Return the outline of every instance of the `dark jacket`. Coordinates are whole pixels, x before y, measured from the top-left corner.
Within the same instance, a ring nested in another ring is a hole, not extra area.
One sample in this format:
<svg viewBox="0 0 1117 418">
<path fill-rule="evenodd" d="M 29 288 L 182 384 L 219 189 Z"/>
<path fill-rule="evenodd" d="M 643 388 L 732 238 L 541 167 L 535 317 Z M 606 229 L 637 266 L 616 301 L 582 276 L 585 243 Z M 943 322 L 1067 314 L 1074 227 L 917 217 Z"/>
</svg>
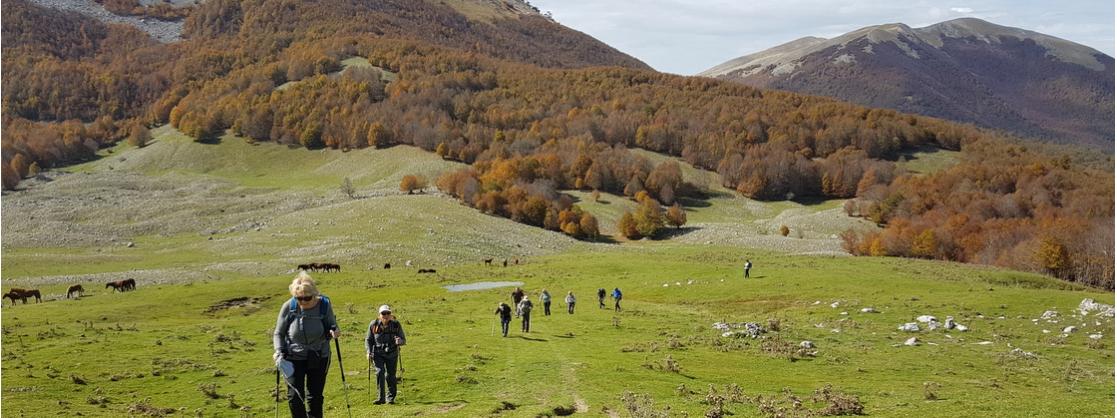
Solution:
<svg viewBox="0 0 1117 418">
<path fill-rule="evenodd" d="M 285 358 L 289 360 L 305 360 L 311 351 L 316 352 L 319 357 L 329 358 L 330 354 L 330 337 L 328 331 L 338 329 L 336 318 L 332 309 L 332 305 L 325 305 L 319 300 L 319 305 L 306 311 L 302 310 L 296 306 L 294 314 L 290 313 L 292 301 L 288 300 L 280 309 L 273 337 L 273 343 L 275 350 L 283 353 Z M 322 306 L 326 306 L 325 314 L 322 313 Z"/>
<path fill-rule="evenodd" d="M 512 309 L 509 305 L 501 304 L 494 313 L 499 314 L 502 321 L 511 321 L 512 317 Z"/>
<path fill-rule="evenodd" d="M 398 353 L 398 346 L 394 337 L 399 337 L 402 343 L 406 344 L 406 339 L 404 331 L 399 321 L 395 319 L 391 319 L 387 324 L 382 324 L 379 318 L 375 318 L 369 325 L 365 339 L 365 347 L 367 353 L 385 354 L 394 354 Z"/>
</svg>

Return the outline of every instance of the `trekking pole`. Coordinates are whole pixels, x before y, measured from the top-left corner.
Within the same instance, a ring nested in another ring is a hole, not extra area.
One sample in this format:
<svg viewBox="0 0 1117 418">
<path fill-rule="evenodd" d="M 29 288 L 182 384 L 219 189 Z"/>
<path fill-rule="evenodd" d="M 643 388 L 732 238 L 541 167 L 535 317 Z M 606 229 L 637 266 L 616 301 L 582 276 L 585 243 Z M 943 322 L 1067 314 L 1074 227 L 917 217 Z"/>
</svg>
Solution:
<svg viewBox="0 0 1117 418">
<path fill-rule="evenodd" d="M 340 351 L 340 346 L 336 337 L 334 340 L 335 344 L 335 348 L 337 352 L 337 356 L 339 361 L 339 367 L 341 374 L 341 378 L 343 382 L 343 387 L 345 395 L 347 411 L 349 417 L 352 417 L 349 401 L 348 394 L 348 387 L 346 381 L 344 370 L 342 362 L 342 357 Z"/>
<path fill-rule="evenodd" d="M 372 386 L 372 378 L 371 374 L 373 365 L 373 361 L 371 357 L 369 357 L 368 360 L 368 391 L 370 399 L 371 399 L 372 393 L 371 384 Z"/>
<path fill-rule="evenodd" d="M 278 365 L 275 371 L 276 380 L 275 393 L 275 417 L 278 418 L 279 416 L 278 405 L 279 407 L 279 393 L 280 373 Z"/>
</svg>

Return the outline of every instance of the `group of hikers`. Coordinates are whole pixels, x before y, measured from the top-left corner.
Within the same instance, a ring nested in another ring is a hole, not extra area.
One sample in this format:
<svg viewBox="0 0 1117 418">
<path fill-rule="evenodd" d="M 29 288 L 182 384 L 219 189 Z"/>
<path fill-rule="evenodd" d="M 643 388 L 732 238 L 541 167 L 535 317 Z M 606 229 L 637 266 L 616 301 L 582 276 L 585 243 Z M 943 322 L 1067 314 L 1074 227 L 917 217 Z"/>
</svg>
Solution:
<svg viewBox="0 0 1117 418">
<path fill-rule="evenodd" d="M 334 341 L 343 380 L 345 379 L 338 340 L 341 335 L 329 298 L 319 292 L 315 281 L 304 271 L 300 271 L 289 286 L 291 297 L 280 309 L 273 337 L 274 352 L 273 359 L 276 364 L 277 404 L 279 391 L 278 386 L 281 374 L 287 384 L 287 400 L 292 417 L 322 417 L 324 385 L 331 361 L 330 340 Z M 394 404 L 397 396 L 397 365 L 401 364 L 400 347 L 406 345 L 406 337 L 401 323 L 393 316 L 391 306 L 381 305 L 367 328 L 364 343 L 371 372 L 375 367 L 378 397 L 373 404 Z M 522 288 L 518 287 L 512 292 L 512 306 L 501 301 L 494 314 L 499 315 L 503 337 L 507 337 L 513 315 L 522 318 L 522 332 L 530 333 L 530 321 L 533 304 Z M 545 289 L 540 292 L 540 301 L 544 307 L 544 315 L 549 316 L 552 299 L 551 294 Z M 574 315 L 576 296 L 569 290 L 564 299 L 568 314 Z M 622 291 L 615 287 L 611 293 L 615 311 L 621 312 Z M 596 293 L 600 309 L 605 309 L 606 288 L 599 288 Z M 746 260 L 743 277 L 748 278 L 753 263 Z"/>
<path fill-rule="evenodd" d="M 323 395 L 327 372 L 331 362 L 330 340 L 333 339 L 341 368 L 340 346 L 337 341 L 341 334 L 329 298 L 320 293 L 314 280 L 303 271 L 290 283 L 289 290 L 292 298 L 284 303 L 280 310 L 273 337 L 274 353 L 273 358 L 277 368 L 277 386 L 281 373 L 287 384 L 287 400 L 292 417 L 322 417 Z M 397 394 L 397 365 L 400 359 L 399 348 L 407 343 L 402 324 L 394 317 L 390 305 L 381 305 L 378 310 L 379 315 L 371 321 L 367 329 L 364 343 L 370 368 L 375 366 L 378 397 L 374 404 L 394 404 Z"/>
<path fill-rule="evenodd" d="M 511 293 L 512 306 L 502 301 L 493 313 L 499 316 L 501 324 L 502 336 L 508 337 L 509 328 L 514 311 L 516 317 L 522 318 L 521 327 L 521 332 L 526 333 L 530 332 L 531 315 L 534 305 L 530 298 L 528 298 L 522 288 L 518 287 Z M 551 316 L 551 309 L 552 297 L 548 290 L 543 289 L 540 294 L 540 301 L 544 307 L 544 316 Z M 565 300 L 568 314 L 574 314 L 576 299 L 573 291 L 568 291 Z M 617 312 L 621 311 L 620 303 L 623 296 L 619 288 L 614 288 L 612 295 L 614 302 L 614 310 Z M 605 308 L 606 289 L 600 288 L 596 291 L 599 302 L 599 309 Z"/>
</svg>

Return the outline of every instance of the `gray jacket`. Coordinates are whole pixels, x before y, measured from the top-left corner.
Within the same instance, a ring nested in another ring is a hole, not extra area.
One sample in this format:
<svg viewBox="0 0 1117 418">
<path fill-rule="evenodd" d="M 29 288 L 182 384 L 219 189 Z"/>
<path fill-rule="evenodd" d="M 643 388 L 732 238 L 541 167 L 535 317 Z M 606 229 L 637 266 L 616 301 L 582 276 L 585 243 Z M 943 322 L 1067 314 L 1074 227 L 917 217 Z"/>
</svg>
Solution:
<svg viewBox="0 0 1117 418">
<path fill-rule="evenodd" d="M 406 344 L 406 337 L 401 323 L 395 319 L 391 319 L 387 325 L 381 324 L 379 318 L 371 320 L 365 338 L 365 344 L 366 352 L 381 355 L 394 356 L 398 354 L 398 345 L 396 344 L 395 337 L 399 337 L 401 343 Z"/>
<path fill-rule="evenodd" d="M 290 305 L 292 301 L 288 300 L 282 306 L 278 316 L 273 339 L 274 349 L 282 353 L 287 360 L 305 360 L 311 352 L 316 352 L 320 358 L 330 358 L 330 337 L 327 331 L 339 329 L 332 307 L 332 303 L 326 310 L 324 318 L 321 312 L 321 300 L 318 305 L 306 311 L 302 310 L 296 306 L 294 315 L 290 312 Z"/>
</svg>

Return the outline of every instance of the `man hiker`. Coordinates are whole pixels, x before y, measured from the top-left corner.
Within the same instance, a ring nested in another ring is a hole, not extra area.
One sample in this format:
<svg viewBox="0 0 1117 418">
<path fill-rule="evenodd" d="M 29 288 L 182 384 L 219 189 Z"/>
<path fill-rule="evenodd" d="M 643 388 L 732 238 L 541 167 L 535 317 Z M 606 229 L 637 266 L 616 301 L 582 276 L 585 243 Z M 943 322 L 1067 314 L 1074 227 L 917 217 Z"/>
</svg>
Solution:
<svg viewBox="0 0 1117 418">
<path fill-rule="evenodd" d="M 569 291 L 565 298 L 566 303 L 568 308 L 568 314 L 573 314 L 576 301 L 576 299 L 572 291 Z"/>
<path fill-rule="evenodd" d="M 619 312 L 620 311 L 621 311 L 620 303 L 622 298 L 622 294 L 619 288 L 615 288 L 612 293 L 612 297 L 615 301 L 615 311 Z"/>
<path fill-rule="evenodd" d="M 520 313 L 519 306 L 521 301 L 524 297 L 524 292 L 521 287 L 517 287 L 512 293 L 512 297 L 513 305 L 516 309 L 516 316 L 519 317 Z"/>
<path fill-rule="evenodd" d="M 288 385 L 287 398 L 292 417 L 322 417 L 323 393 L 330 360 L 330 339 L 340 337 L 337 321 L 328 298 L 320 293 L 313 279 L 302 270 L 288 287 L 292 297 L 280 308 L 273 337 L 274 353 L 273 358 L 283 371 Z"/>
<path fill-rule="evenodd" d="M 512 308 L 508 304 L 501 302 L 494 313 L 500 316 L 503 337 L 507 337 L 509 329 L 509 325 L 512 319 Z"/>
<path fill-rule="evenodd" d="M 406 337 L 401 324 L 392 314 L 391 308 L 387 305 L 382 305 L 379 309 L 380 315 L 370 323 L 365 339 L 366 353 L 375 366 L 379 398 L 373 404 L 395 404 L 397 393 L 396 371 L 399 358 L 399 347 L 406 344 Z"/>
<path fill-rule="evenodd" d="M 522 332 L 530 332 L 530 315 L 533 305 L 530 298 L 523 298 L 520 302 L 518 306 L 518 310 L 522 317 Z"/>
<path fill-rule="evenodd" d="M 752 265 L 750 260 L 746 260 L 746 262 L 744 265 L 744 278 L 749 278 L 750 276 L 750 272 Z"/>
<path fill-rule="evenodd" d="M 545 311 L 544 310 L 545 316 L 550 316 L 551 296 L 545 288 L 540 295 L 541 302 L 543 303 Z"/>
<path fill-rule="evenodd" d="M 597 292 L 597 296 L 599 300 L 599 309 L 604 309 L 605 307 L 606 290 L 603 288 L 599 288 Z"/>
</svg>

